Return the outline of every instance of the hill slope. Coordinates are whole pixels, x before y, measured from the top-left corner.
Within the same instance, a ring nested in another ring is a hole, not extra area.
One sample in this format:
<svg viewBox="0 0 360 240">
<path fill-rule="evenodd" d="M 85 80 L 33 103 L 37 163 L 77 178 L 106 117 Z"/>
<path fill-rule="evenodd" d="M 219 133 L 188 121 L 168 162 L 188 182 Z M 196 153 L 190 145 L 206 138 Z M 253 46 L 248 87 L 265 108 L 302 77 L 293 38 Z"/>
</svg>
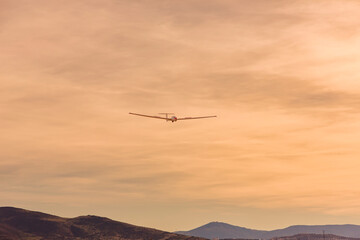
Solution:
<svg viewBox="0 0 360 240">
<path fill-rule="evenodd" d="M 264 231 L 244 228 L 224 223 L 218 222 L 212 222 L 202 226 L 189 231 L 180 231 L 176 233 L 178 233 L 193 236 L 208 238 L 219 238 L 224 239 L 228 238 L 257 239 L 270 239 L 276 237 L 291 236 L 299 234 L 321 234 L 324 230 L 327 234 L 331 234 L 353 238 L 360 237 L 360 225 L 323 225 L 311 226 L 301 225 L 291 226 L 287 228 L 269 231 Z"/>
<path fill-rule="evenodd" d="M 188 231 L 180 231 L 175 233 L 178 233 L 183 234 L 191 236 L 201 236 L 208 239 L 217 238 L 226 239 L 226 238 L 230 239 L 234 238 L 253 239 L 258 239 L 262 237 L 266 232 L 267 231 L 261 231 L 249 229 L 228 224 L 220 222 L 212 222 L 198 228 Z"/>
<path fill-rule="evenodd" d="M 324 234 L 326 235 L 320 234 L 299 234 L 297 235 L 285 237 L 274 238 L 270 240 L 325 240 L 359 240 L 360 238 L 353 238 L 345 237 L 329 234 Z"/>
<path fill-rule="evenodd" d="M 94 216 L 85 216 L 73 218 L 63 218 L 38 212 L 9 207 L 0 207 L 0 240 L 14 240 L 27 239 L 38 240 L 47 239 L 58 240 L 56 239 L 79 240 L 83 239 L 92 240 L 100 240 L 104 239 L 109 240 L 146 240 L 150 239 L 155 240 L 204 240 L 200 238 L 186 236 L 148 228 L 141 227 L 119 222 L 106 218 Z"/>
</svg>

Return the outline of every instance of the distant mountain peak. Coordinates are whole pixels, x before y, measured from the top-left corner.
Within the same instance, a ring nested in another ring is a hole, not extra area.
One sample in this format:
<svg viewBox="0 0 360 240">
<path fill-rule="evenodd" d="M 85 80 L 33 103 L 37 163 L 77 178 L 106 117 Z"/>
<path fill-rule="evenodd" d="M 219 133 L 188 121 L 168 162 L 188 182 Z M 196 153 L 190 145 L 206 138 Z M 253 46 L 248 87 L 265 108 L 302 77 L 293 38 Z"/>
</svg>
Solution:
<svg viewBox="0 0 360 240">
<path fill-rule="evenodd" d="M 197 228 L 195 229 L 215 228 L 226 229 L 233 230 L 231 229 L 247 230 L 252 231 L 253 229 L 242 227 L 230 224 L 224 222 L 216 221 L 212 221 L 214 222 L 209 222 L 209 223 L 204 225 Z"/>
<path fill-rule="evenodd" d="M 230 225 L 230 224 L 218 221 L 214 221 L 210 222 L 202 226 L 202 227 L 211 226 L 232 226 L 234 225 Z"/>
<path fill-rule="evenodd" d="M 276 237 L 280 237 L 291 236 L 299 234 L 322 234 L 324 230 L 327 234 L 331 234 L 341 236 L 352 238 L 360 237 L 360 226 L 358 225 L 347 224 L 341 225 L 295 225 L 287 227 L 283 229 L 279 229 L 270 231 L 266 231 L 250 229 L 229 224 L 222 222 L 214 221 L 189 231 L 184 231 L 176 232 L 183 234 L 191 236 L 202 237 L 210 239 L 214 238 L 227 239 L 270 239 Z"/>
</svg>

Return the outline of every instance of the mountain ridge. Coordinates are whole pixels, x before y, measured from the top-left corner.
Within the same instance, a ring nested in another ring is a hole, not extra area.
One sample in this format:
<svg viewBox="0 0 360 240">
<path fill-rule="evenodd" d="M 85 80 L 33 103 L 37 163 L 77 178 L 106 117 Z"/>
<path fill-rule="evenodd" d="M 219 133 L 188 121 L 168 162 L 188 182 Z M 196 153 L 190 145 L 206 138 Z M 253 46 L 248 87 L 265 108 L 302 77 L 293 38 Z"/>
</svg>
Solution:
<svg viewBox="0 0 360 240">
<path fill-rule="evenodd" d="M 61 240 L 65 239 L 70 240 L 142 240 L 206 240 L 202 238 L 182 235 L 163 231 L 151 228 L 142 227 L 126 223 L 115 221 L 108 218 L 90 215 L 71 218 L 64 218 L 44 213 L 11 207 L 0 207 L 0 240 L 21 240 L 25 239 L 40 240 Z"/>
<path fill-rule="evenodd" d="M 222 222 L 211 222 L 197 228 L 187 231 L 177 231 L 176 233 L 192 236 L 202 237 L 210 239 L 214 238 L 225 239 L 269 239 L 277 237 L 293 236 L 299 234 L 322 234 L 324 230 L 327 233 L 351 238 L 355 238 L 360 236 L 360 225 L 348 224 L 317 225 L 293 225 L 282 229 L 268 230 L 259 230 L 241 227 L 234 225 L 229 224 Z"/>
<path fill-rule="evenodd" d="M 322 236 L 326 236 L 326 240 L 360 240 L 360 229 L 360 225 L 348 224 L 326 225 L 295 225 L 284 228 L 269 231 L 252 229 L 233 225 L 222 222 L 210 222 L 198 228 L 188 231 L 184 231 L 172 233 L 150 228 L 142 227 L 126 223 L 115 221 L 109 218 L 91 215 L 81 216 L 70 218 L 65 218 L 50 214 L 11 207 L 0 207 L 0 240 L 18 240 L 22 239 L 43 240 L 47 239 L 58 240 L 62 239 L 73 240 L 144 240 L 203 240 L 216 238 L 223 239 L 260 239 L 283 240 L 323 240 Z M 322 235 L 323 231 L 324 229 L 327 235 Z"/>
</svg>

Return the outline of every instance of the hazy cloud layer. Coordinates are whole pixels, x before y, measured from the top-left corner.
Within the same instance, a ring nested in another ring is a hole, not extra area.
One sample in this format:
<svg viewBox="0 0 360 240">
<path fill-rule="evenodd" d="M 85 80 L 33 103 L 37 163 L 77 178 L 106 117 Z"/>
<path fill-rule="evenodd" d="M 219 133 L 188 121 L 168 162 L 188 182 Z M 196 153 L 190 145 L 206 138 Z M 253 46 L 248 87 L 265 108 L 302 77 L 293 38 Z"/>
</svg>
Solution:
<svg viewBox="0 0 360 240">
<path fill-rule="evenodd" d="M 325 0 L 313 1 L 258 0 L 222 1 L 143 1 L 109 0 L 104 1 L 0 0 L 0 121 L 2 128 L 0 136 L 0 204 L 22 207 L 68 216 L 93 213 L 137 224 L 169 230 L 182 230 L 215 220 L 262 229 L 298 224 L 337 223 L 360 223 L 358 159 L 360 88 L 359 80 L 360 5 L 358 1 Z M 127 115 L 129 111 L 153 114 L 170 110 L 180 116 L 217 114 L 217 119 L 169 123 Z"/>
</svg>

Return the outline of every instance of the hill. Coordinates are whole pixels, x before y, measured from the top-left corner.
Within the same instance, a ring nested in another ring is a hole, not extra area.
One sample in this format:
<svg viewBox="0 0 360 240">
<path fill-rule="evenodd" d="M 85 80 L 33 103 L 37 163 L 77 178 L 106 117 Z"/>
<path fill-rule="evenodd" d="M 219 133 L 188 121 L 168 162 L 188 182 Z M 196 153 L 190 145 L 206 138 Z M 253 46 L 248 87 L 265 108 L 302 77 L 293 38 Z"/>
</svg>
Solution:
<svg viewBox="0 0 360 240">
<path fill-rule="evenodd" d="M 360 225 L 317 225 L 313 226 L 301 225 L 292 226 L 282 229 L 267 231 L 250 229 L 236 226 L 225 223 L 219 222 L 212 222 L 189 231 L 183 231 L 175 232 L 182 234 L 192 236 L 202 237 L 212 239 L 212 238 L 229 239 L 269 239 L 277 237 L 291 236 L 299 234 L 322 234 L 324 230 L 327 234 L 331 234 L 340 236 L 344 236 L 350 238 L 356 238 L 360 236 Z"/>
<path fill-rule="evenodd" d="M 293 236 L 281 237 L 273 238 L 270 240 L 360 240 L 360 238 L 352 238 L 334 235 L 332 234 L 324 234 L 326 235 L 320 234 L 298 234 Z"/>
<path fill-rule="evenodd" d="M 332 234 L 298 234 L 293 236 L 277 237 L 270 239 L 271 240 L 360 240 L 360 238 L 352 238 L 334 235 Z M 223 240 L 259 240 L 257 239 L 220 239 Z"/>
<path fill-rule="evenodd" d="M 142 227 L 120 222 L 114 221 L 110 219 L 96 216 L 84 216 L 73 218 L 63 218 L 39 212 L 30 211 L 22 209 L 9 207 L 0 207 L 0 240 L 22 240 L 26 239 L 37 240 L 43 240 L 47 239 L 58 240 L 62 239 L 73 240 L 80 240 L 84 239 L 89 240 L 148 240 L 204 240 L 204 239 L 166 232 L 154 229 Z"/>
<path fill-rule="evenodd" d="M 220 222 L 212 222 L 198 228 L 188 231 L 180 231 L 175 233 L 177 233 L 192 236 L 201 236 L 205 238 L 212 239 L 212 238 L 231 239 L 235 238 L 250 239 L 258 239 L 262 237 L 266 232 L 267 231 L 261 231 L 245 228 L 232 225 Z"/>
</svg>

